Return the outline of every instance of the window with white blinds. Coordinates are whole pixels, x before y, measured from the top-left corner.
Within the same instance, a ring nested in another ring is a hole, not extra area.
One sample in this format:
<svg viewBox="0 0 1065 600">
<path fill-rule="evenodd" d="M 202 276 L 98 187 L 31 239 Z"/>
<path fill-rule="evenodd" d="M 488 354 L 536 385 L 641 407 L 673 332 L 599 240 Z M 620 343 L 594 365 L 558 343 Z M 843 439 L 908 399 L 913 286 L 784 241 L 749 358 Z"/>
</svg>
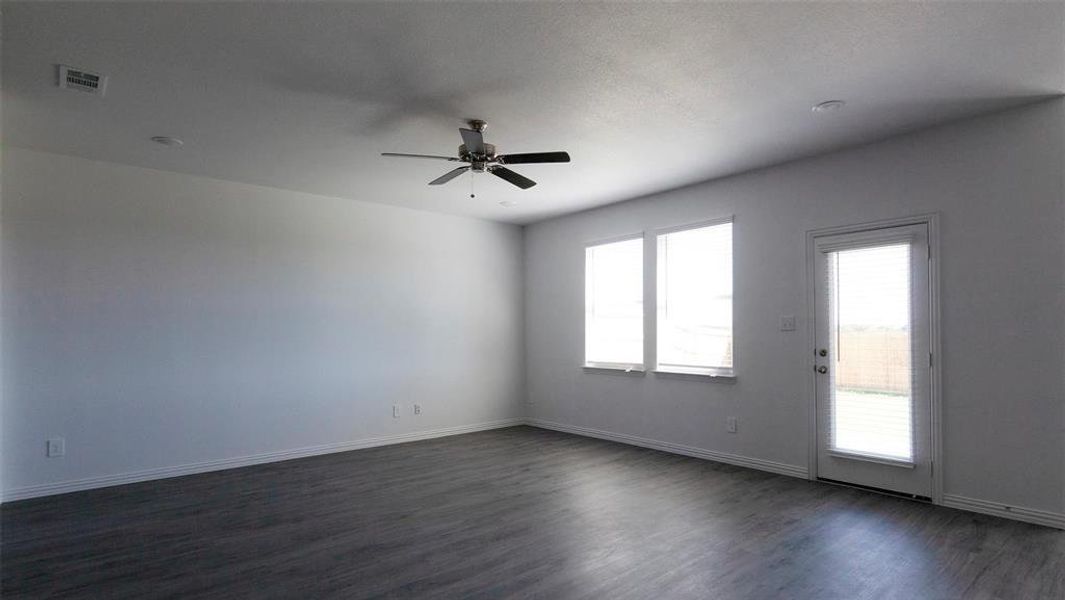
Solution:
<svg viewBox="0 0 1065 600">
<path fill-rule="evenodd" d="M 912 460 L 914 454 L 912 380 L 911 244 L 907 242 L 829 252 L 825 297 L 829 299 L 830 331 L 830 450 L 904 461 Z"/>
<path fill-rule="evenodd" d="M 626 368 L 643 369 L 644 319 L 643 284 L 643 238 L 636 238 L 586 247 L 585 282 L 585 365 L 593 367 Z"/>
<path fill-rule="evenodd" d="M 669 232 L 657 236 L 657 371 L 733 376 L 733 298 L 732 221 L 721 223 Z"/>
</svg>

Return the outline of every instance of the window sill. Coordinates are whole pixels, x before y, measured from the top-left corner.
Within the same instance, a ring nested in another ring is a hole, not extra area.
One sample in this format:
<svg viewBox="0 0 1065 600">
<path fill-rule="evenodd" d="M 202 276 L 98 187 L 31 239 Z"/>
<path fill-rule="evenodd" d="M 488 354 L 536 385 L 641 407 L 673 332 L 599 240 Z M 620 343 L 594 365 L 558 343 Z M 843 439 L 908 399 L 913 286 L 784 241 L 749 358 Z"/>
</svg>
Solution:
<svg viewBox="0 0 1065 600">
<path fill-rule="evenodd" d="M 690 369 L 684 369 L 661 368 L 652 370 L 656 377 L 684 379 L 720 383 L 734 384 L 738 378 L 733 374 L 725 374 L 708 370 Z"/>
<path fill-rule="evenodd" d="M 582 366 L 584 373 L 593 373 L 642 377 L 646 374 L 643 366 L 623 366 L 619 365 L 615 366 L 607 365 L 592 365 L 587 364 Z"/>
</svg>

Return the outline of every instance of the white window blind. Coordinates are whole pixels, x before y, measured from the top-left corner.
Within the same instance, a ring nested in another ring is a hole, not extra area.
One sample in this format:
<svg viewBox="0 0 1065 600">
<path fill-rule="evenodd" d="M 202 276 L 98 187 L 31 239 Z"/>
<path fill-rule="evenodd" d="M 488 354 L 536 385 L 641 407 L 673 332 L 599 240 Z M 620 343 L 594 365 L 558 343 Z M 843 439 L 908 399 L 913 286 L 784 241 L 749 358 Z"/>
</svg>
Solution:
<svg viewBox="0 0 1065 600">
<path fill-rule="evenodd" d="M 657 370 L 722 375 L 733 375 L 733 297 L 732 222 L 676 231 L 659 235 L 657 241 Z"/>
<path fill-rule="evenodd" d="M 585 361 L 588 366 L 631 368 L 643 368 L 643 238 L 627 240 L 586 247 L 585 280 L 586 284 Z"/>
<path fill-rule="evenodd" d="M 911 247 L 908 242 L 844 250 L 828 253 L 828 277 L 826 295 L 830 302 L 830 406 L 831 450 L 854 454 L 908 461 L 913 459 L 913 434 L 911 310 Z"/>
</svg>

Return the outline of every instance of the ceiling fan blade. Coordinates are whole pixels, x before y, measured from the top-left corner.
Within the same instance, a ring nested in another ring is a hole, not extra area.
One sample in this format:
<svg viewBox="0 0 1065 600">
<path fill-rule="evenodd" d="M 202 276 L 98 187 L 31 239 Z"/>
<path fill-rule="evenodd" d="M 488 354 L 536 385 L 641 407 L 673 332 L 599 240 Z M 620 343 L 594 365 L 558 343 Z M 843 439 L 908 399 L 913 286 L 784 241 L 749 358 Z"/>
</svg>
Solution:
<svg viewBox="0 0 1065 600">
<path fill-rule="evenodd" d="M 385 152 L 380 154 L 383 156 L 392 157 L 412 158 L 445 160 L 455 162 L 462 160 L 456 157 L 451 157 L 434 155 L 399 153 Z"/>
<path fill-rule="evenodd" d="M 446 183 L 464 173 L 471 167 L 465 166 L 454 169 L 428 183 L 431 185 L 440 185 Z"/>
<path fill-rule="evenodd" d="M 490 172 L 495 175 L 522 189 L 528 189 L 536 185 L 536 182 L 521 175 L 509 169 L 499 166 L 490 168 Z"/>
<path fill-rule="evenodd" d="M 471 129 L 460 128 L 459 130 L 466 148 L 466 151 L 472 154 L 484 154 L 485 150 L 482 133 Z"/>
<path fill-rule="evenodd" d="M 499 161 L 505 164 L 553 163 L 567 163 L 571 161 L 568 152 L 559 152 L 523 153 L 502 155 L 497 157 Z"/>
</svg>

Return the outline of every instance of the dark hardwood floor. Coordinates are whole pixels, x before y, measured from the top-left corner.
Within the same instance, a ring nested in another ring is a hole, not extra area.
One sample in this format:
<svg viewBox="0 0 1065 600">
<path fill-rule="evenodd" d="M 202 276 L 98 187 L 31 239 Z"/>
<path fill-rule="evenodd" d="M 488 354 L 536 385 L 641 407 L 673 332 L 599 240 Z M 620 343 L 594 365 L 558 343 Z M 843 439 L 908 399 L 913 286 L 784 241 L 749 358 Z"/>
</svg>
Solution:
<svg viewBox="0 0 1065 600">
<path fill-rule="evenodd" d="M 1065 532 L 644 449 L 526 427 L 506 429 L 11 503 L 2 508 L 2 594 L 4 598 L 360 598 L 383 597 L 451 598 L 768 599 L 985 599 L 1065 598 Z"/>
</svg>

